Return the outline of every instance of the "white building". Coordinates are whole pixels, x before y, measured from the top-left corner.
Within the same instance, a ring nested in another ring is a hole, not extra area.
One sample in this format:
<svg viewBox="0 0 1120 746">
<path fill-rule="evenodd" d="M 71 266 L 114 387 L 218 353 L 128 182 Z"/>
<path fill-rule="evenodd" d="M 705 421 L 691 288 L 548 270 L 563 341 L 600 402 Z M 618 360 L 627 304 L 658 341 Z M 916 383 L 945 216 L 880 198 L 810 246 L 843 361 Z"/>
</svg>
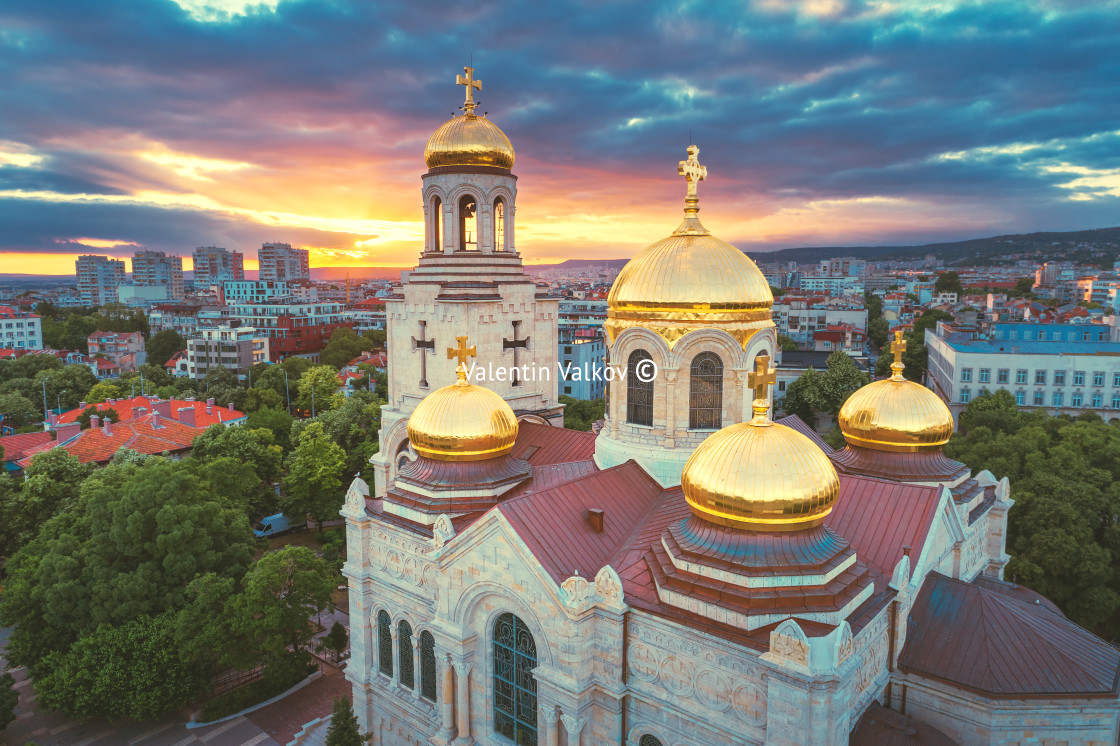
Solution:
<svg viewBox="0 0 1120 746">
<path fill-rule="evenodd" d="M 41 324 L 41 317 L 33 313 L 21 311 L 9 306 L 0 306 L 0 348 L 18 350 L 37 350 L 43 348 Z"/>
<path fill-rule="evenodd" d="M 281 280 L 310 279 L 309 262 L 309 255 L 307 250 L 299 249 L 293 249 L 290 244 L 282 243 L 264 243 L 258 253 L 259 265 L 259 272 L 258 276 L 260 280 Z"/>
<path fill-rule="evenodd" d="M 146 286 L 131 284 L 125 284 L 117 287 L 118 302 L 128 306 L 147 307 L 154 303 L 170 300 L 168 286 L 162 285 Z"/>
<path fill-rule="evenodd" d="M 118 302 L 117 288 L 126 282 L 125 264 L 123 260 L 110 259 L 106 256 L 98 255 L 81 255 L 76 261 L 77 290 L 84 304 L 91 305 L 100 305 Z"/>
<path fill-rule="evenodd" d="M 277 280 L 262 280 L 254 281 L 243 280 L 224 282 L 222 286 L 225 297 L 226 303 L 269 303 L 284 300 L 293 300 L 301 302 L 313 302 L 318 300 L 317 289 L 313 286 L 300 284 Z"/>
<path fill-rule="evenodd" d="M 194 379 L 204 379 L 209 369 L 220 366 L 236 374 L 245 374 L 253 364 L 269 362 L 269 341 L 267 337 L 258 334 L 255 328 L 251 327 L 224 327 L 201 329 L 199 339 L 189 339 L 187 353 L 187 375 Z"/>
<path fill-rule="evenodd" d="M 808 292 L 822 292 L 833 296 L 862 295 L 864 291 L 864 283 L 860 277 L 832 277 L 802 276 L 799 283 L 799 289 Z"/>
<path fill-rule="evenodd" d="M 778 334 L 790 337 L 803 349 L 813 349 L 815 332 L 833 326 L 849 324 L 856 328 L 866 330 L 867 326 L 867 312 L 865 307 L 852 305 L 835 305 L 823 303 L 813 303 L 803 298 L 783 298 L 776 301 L 773 307 L 773 318 Z"/>
<path fill-rule="evenodd" d="M 163 252 L 149 251 L 140 251 L 134 255 L 132 266 L 132 280 L 134 285 L 152 287 L 167 287 L 168 298 L 175 300 L 180 300 L 184 299 L 185 291 L 182 264 L 182 258 L 177 256 L 169 256 Z"/>
</svg>

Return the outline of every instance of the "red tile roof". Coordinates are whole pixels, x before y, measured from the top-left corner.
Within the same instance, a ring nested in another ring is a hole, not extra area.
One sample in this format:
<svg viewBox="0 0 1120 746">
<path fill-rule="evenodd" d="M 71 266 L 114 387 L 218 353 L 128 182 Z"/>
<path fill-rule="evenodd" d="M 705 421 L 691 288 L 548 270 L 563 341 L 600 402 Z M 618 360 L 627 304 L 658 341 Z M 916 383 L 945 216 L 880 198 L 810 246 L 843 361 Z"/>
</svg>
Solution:
<svg viewBox="0 0 1120 746">
<path fill-rule="evenodd" d="M 526 460 L 533 466 L 589 460 L 593 458 L 595 447 L 595 433 L 587 432 L 523 421 L 519 423 L 519 430 L 516 442 L 511 452 L 513 456 Z"/>
<path fill-rule="evenodd" d="M 246 413 L 213 404 L 207 412 L 207 402 L 202 400 L 184 400 L 180 399 L 162 400 L 156 397 L 136 396 L 137 397 L 117 400 L 111 403 L 103 402 L 96 405 L 98 412 L 108 409 L 114 409 L 122 419 L 126 420 L 132 417 L 132 409 L 137 408 L 146 408 L 148 413 L 154 411 L 154 405 L 166 402 L 170 404 L 170 419 L 178 420 L 178 409 L 183 408 L 193 408 L 195 412 L 195 427 L 205 428 L 215 424 L 222 424 L 246 418 Z M 63 424 L 76 421 L 84 410 L 80 407 L 66 412 L 59 416 L 58 423 Z"/>
<path fill-rule="evenodd" d="M 76 456 L 83 463 L 101 463 L 109 461 L 119 449 L 125 448 L 149 455 L 161 454 L 165 451 L 180 452 L 189 449 L 193 440 L 204 432 L 205 428 L 192 427 L 165 417 L 160 417 L 160 427 L 153 427 L 153 415 L 149 414 L 143 417 L 111 424 L 111 435 L 102 427 L 82 431 L 77 437 L 59 446 Z"/>
<path fill-rule="evenodd" d="M 34 432 L 0 437 L 0 448 L 3 452 L 3 461 L 15 461 L 23 458 L 31 449 L 53 443 L 53 433 L 45 431 Z"/>
<path fill-rule="evenodd" d="M 899 669 L 939 680 L 995 698 L 1059 697 L 1063 696 L 1116 698 L 1120 682 L 1120 651 L 1074 623 L 1054 613 L 975 584 L 931 572 L 917 597 L 909 617 L 908 638 L 899 659 Z"/>
</svg>

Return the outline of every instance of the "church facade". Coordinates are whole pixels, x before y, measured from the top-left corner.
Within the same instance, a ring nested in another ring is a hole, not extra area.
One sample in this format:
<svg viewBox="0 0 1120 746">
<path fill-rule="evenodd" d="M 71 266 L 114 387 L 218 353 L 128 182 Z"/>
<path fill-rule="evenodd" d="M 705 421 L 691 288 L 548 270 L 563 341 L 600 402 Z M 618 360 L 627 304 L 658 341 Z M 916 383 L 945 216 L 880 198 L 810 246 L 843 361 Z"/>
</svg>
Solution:
<svg viewBox="0 0 1120 746">
<path fill-rule="evenodd" d="M 697 184 L 706 174 L 693 148 L 677 168 L 687 185 L 684 222 L 668 237 L 638 254 L 619 276 L 609 304 L 610 363 L 629 375 L 612 383 L 606 422 L 596 435 L 554 426 L 555 383 L 523 397 L 517 386 L 471 380 L 470 365 L 509 357 L 513 316 L 491 323 L 476 295 L 469 316 L 451 317 L 458 301 L 439 295 L 523 291 L 526 337 L 555 335 L 554 302 L 506 278 L 502 261 L 472 264 L 473 280 L 439 280 L 465 250 L 444 206 L 470 193 L 491 207 L 480 234 L 493 233 L 496 188 L 512 209 L 512 184 L 496 171 L 455 172 L 466 158 L 504 164 L 506 137 L 477 127 L 425 175 L 425 202 L 432 243 L 405 285 L 389 334 L 430 319 L 433 327 L 404 335 L 436 347 L 390 342 L 391 396 L 373 488 L 356 478 L 345 502 L 352 655 L 347 671 L 361 728 L 375 744 L 683 746 L 687 744 L 1016 743 L 1112 744 L 1118 736 L 1120 652 L 1072 623 L 1038 594 L 1004 581 L 1006 518 L 1012 502 L 1008 481 L 974 473 L 942 454 L 954 420 L 934 394 L 903 377 L 899 339 L 893 375 L 853 394 L 839 415 L 847 446 L 834 451 L 797 418 L 771 419 L 774 338 L 768 285 L 750 260 L 699 224 Z M 647 359 L 659 368 L 649 381 L 635 375 Z M 711 273 L 716 271 L 734 288 L 723 296 Z"/>
</svg>

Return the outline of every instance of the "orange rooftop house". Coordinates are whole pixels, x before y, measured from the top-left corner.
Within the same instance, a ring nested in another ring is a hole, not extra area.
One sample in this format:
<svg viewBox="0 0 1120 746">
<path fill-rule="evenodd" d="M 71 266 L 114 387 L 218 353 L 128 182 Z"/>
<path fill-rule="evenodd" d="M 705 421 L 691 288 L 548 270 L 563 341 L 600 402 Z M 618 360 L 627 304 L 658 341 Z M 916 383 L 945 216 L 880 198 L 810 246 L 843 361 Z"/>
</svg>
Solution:
<svg viewBox="0 0 1120 746">
<path fill-rule="evenodd" d="M 118 365 L 123 371 L 136 371 L 138 367 L 146 362 L 145 341 L 141 332 L 124 333 L 96 331 L 87 338 L 89 356 L 100 355 Z"/>
<path fill-rule="evenodd" d="M 154 412 L 164 418 L 190 426 L 205 429 L 214 424 L 229 426 L 241 424 L 247 419 L 246 413 L 236 410 L 231 405 L 224 407 L 216 405 L 213 397 L 204 401 L 191 398 L 170 400 L 146 396 L 137 396 L 132 398 L 110 399 L 95 405 L 99 415 L 109 409 L 114 410 L 121 422 L 142 418 Z M 77 423 L 78 418 L 88 405 L 82 401 L 78 408 L 65 412 L 58 416 L 51 415 L 48 424 L 51 429 L 59 430 L 68 425 Z"/>
</svg>

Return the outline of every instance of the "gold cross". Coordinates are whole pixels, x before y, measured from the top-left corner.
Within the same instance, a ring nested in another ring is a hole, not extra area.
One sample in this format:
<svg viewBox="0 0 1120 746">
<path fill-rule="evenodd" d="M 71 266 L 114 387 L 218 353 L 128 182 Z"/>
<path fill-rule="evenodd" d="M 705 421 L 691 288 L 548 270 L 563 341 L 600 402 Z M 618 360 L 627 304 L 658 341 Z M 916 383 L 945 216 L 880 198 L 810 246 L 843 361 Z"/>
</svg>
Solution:
<svg viewBox="0 0 1120 746">
<path fill-rule="evenodd" d="M 458 366 L 465 366 L 468 357 L 477 357 L 476 346 L 466 347 L 468 336 L 456 336 L 457 344 L 457 348 L 447 347 L 447 356 L 449 360 L 458 358 Z"/>
<path fill-rule="evenodd" d="M 756 370 L 748 373 L 748 385 L 755 390 L 755 396 L 756 400 L 764 401 L 768 400 L 769 386 L 776 383 L 776 369 L 769 367 L 770 359 L 768 355 L 761 355 L 756 358 Z"/>
<path fill-rule="evenodd" d="M 472 113 L 476 105 L 473 98 L 473 89 L 482 90 L 482 81 L 474 79 L 473 75 L 474 71 L 474 67 L 464 67 L 465 75 L 456 75 L 456 84 L 465 86 L 466 95 L 464 107 L 468 113 Z"/>
<path fill-rule="evenodd" d="M 697 185 L 699 181 L 706 180 L 707 174 L 707 168 L 699 163 L 697 159 L 699 148 L 694 145 L 690 145 L 687 150 L 689 156 L 687 160 L 680 161 L 678 167 L 678 175 L 686 177 L 687 187 L 687 197 L 697 197 Z"/>
<path fill-rule="evenodd" d="M 902 354 L 907 348 L 907 343 L 904 338 L 902 331 L 896 331 L 894 334 L 894 340 L 891 345 L 891 349 L 894 356 L 894 362 L 900 364 L 902 363 Z"/>
</svg>

